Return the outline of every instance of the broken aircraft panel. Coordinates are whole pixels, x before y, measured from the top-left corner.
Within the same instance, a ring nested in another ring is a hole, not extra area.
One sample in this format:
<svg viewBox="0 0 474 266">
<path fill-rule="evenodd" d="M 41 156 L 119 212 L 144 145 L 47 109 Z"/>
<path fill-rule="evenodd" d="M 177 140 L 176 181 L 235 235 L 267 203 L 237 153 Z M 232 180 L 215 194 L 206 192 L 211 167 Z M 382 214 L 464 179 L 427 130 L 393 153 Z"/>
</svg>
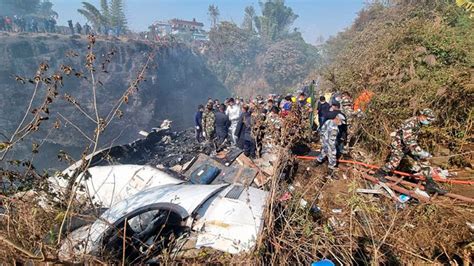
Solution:
<svg viewBox="0 0 474 266">
<path fill-rule="evenodd" d="M 191 244 L 190 249 L 209 248 L 234 254 L 251 251 L 263 229 L 264 212 L 268 196 L 268 192 L 252 187 L 256 177 L 263 175 L 260 168 L 247 158 L 238 149 L 223 154 L 223 158 L 213 158 L 201 153 L 180 168 L 185 178 L 189 179 L 191 173 L 205 163 L 221 169 L 219 174 L 210 185 L 193 185 L 176 174 L 147 165 L 135 165 L 133 160 L 124 165 L 101 166 L 102 153 L 113 154 L 123 154 L 122 150 L 113 153 L 112 149 L 108 151 L 103 151 L 92 159 L 98 163 L 79 176 L 84 189 L 80 195 L 81 199 L 90 198 L 95 205 L 110 208 L 91 224 L 79 228 L 69 234 L 62 242 L 61 257 L 69 261 L 79 261 L 89 254 L 98 254 L 104 251 L 109 254 L 126 254 L 128 258 L 139 257 L 152 251 L 141 251 L 158 245 L 179 254 L 180 248 L 164 242 L 157 243 L 158 239 L 164 239 L 173 235 Z M 60 188 L 66 188 L 64 180 L 56 177 L 51 183 Z M 132 249 L 121 250 L 124 234 Z M 77 164 L 66 169 L 63 173 L 71 173 L 77 170 Z M 134 142 L 135 146 L 144 141 L 148 142 L 152 141 L 149 135 L 145 140 Z M 115 163 L 128 161 L 117 157 Z M 157 132 L 156 140 L 159 141 L 161 132 Z M 128 159 L 141 156 L 126 155 Z"/>
<path fill-rule="evenodd" d="M 77 179 L 81 182 L 85 189 L 82 193 L 78 192 L 78 197 L 89 198 L 96 205 L 109 208 L 108 207 L 147 188 L 163 185 L 184 183 L 185 181 L 174 177 L 167 173 L 154 167 L 146 165 L 113 165 L 111 166 L 97 166 L 89 168 L 85 173 L 81 173 Z M 56 177 L 51 177 L 50 182 L 59 190 L 63 190 L 67 188 L 67 180 Z"/>
<path fill-rule="evenodd" d="M 90 226 L 78 229 L 82 233 L 78 234 L 75 230 L 63 243 L 61 253 L 63 257 L 72 258 L 87 254 L 96 254 L 109 245 L 113 234 L 119 235 L 123 234 L 122 229 L 126 227 L 127 235 L 130 239 L 136 239 L 135 243 L 148 243 L 151 239 L 155 239 L 162 230 L 154 230 L 149 234 L 144 232 L 149 231 L 159 212 L 165 211 L 174 214 L 180 222 L 173 221 L 174 225 L 189 229 L 196 237 L 195 248 L 207 247 L 234 254 L 250 251 L 255 245 L 257 240 L 263 229 L 263 218 L 265 206 L 268 196 L 268 192 L 256 188 L 225 184 L 212 185 L 171 184 L 149 188 L 115 204 Z M 120 249 L 122 245 L 114 245 Z M 117 254 L 124 251 L 119 250 Z"/>
<path fill-rule="evenodd" d="M 208 247 L 234 254 L 250 251 L 255 245 L 263 226 L 263 214 L 268 192 L 251 187 L 245 187 L 238 185 L 231 185 L 207 201 L 197 212 L 197 219 L 193 226 L 193 230 L 197 232 L 197 239 L 196 248 Z"/>
<path fill-rule="evenodd" d="M 74 243 L 80 243 L 85 247 L 82 251 L 76 247 L 72 248 L 66 239 L 64 243 L 71 248 L 62 247 L 63 253 L 72 252 L 68 255 L 73 258 L 78 256 L 77 252 L 85 254 L 92 254 L 102 250 L 103 241 L 105 236 L 109 235 L 110 231 L 122 227 L 134 218 L 149 212 L 163 211 L 167 211 L 177 215 L 183 222 L 187 218 L 210 197 L 229 184 L 211 185 L 188 185 L 182 184 L 174 185 L 170 185 L 160 186 L 147 189 L 117 203 L 101 215 L 101 217 L 94 222 L 87 231 L 87 234 L 83 234 L 81 239 L 75 235 Z M 140 239 L 141 242 L 147 239 Z M 140 232 L 134 232 L 133 233 L 140 234 Z"/>
</svg>

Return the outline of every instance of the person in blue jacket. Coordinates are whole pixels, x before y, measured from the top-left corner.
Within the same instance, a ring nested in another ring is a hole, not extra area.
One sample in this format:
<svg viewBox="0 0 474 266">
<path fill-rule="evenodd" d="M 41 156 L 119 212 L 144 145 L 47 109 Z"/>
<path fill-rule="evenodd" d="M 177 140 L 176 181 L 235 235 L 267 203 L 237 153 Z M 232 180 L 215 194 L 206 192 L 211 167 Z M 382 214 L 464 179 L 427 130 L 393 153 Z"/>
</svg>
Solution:
<svg viewBox="0 0 474 266">
<path fill-rule="evenodd" d="M 217 141 L 217 145 L 219 146 L 223 144 L 226 140 L 228 136 L 229 130 L 229 128 L 231 123 L 228 117 L 225 113 L 226 108 L 224 104 L 220 104 L 218 110 L 215 114 L 215 126 Z"/>
<path fill-rule="evenodd" d="M 243 149 L 246 156 L 253 159 L 256 157 L 256 144 L 255 139 L 252 133 L 252 118 L 251 113 L 247 104 L 242 107 L 242 113 L 239 119 L 236 130 L 236 134 L 238 137 L 238 147 Z"/>
</svg>

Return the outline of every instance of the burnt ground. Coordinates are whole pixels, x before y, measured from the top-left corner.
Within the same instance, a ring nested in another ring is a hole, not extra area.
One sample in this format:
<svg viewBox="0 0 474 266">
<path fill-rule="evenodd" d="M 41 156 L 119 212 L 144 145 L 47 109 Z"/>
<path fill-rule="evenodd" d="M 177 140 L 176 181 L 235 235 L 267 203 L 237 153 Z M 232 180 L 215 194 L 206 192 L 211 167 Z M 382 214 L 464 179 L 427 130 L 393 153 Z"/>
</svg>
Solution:
<svg viewBox="0 0 474 266">
<path fill-rule="evenodd" d="M 474 222 L 474 206 L 437 195 L 430 203 L 421 203 L 413 198 L 402 206 L 386 196 L 355 193 L 357 188 L 371 188 L 371 184 L 360 177 L 368 170 L 352 166 L 341 165 L 336 178 L 327 178 L 327 165 L 315 167 L 311 161 L 297 160 L 296 174 L 292 178 L 283 182 L 272 201 L 278 203 L 273 210 L 276 220 L 267 220 L 262 244 L 258 249 L 257 256 L 245 255 L 232 257 L 219 255 L 199 256 L 192 260 L 200 263 L 213 261 L 217 263 L 224 261 L 231 263 L 246 261 L 250 263 L 265 262 L 274 254 L 283 260 L 290 261 L 309 262 L 322 258 L 329 258 L 342 264 L 354 264 L 365 265 L 375 261 L 382 264 L 393 265 L 431 263 L 448 263 L 468 264 L 473 254 L 474 231 L 467 224 Z M 166 168 L 184 164 L 199 153 L 210 154 L 212 148 L 196 143 L 193 129 L 177 132 L 169 129 L 150 133 L 147 137 L 125 145 L 113 147 L 102 152 L 93 158 L 93 165 L 124 164 L 136 164 L 161 165 Z M 473 186 L 454 186 L 449 188 L 451 192 L 469 196 L 473 194 Z M 289 185 L 293 186 L 292 197 L 289 201 L 281 202 L 281 196 L 286 192 Z M 468 170 L 458 172 L 458 179 L 470 178 Z M 315 216 L 312 207 L 321 208 Z M 301 209 L 301 198 L 308 204 Z M 357 159 L 371 162 L 369 157 Z M 317 150 L 319 146 L 315 145 L 310 150 Z"/>
<path fill-rule="evenodd" d="M 92 166 L 115 164 L 130 164 L 151 165 L 155 166 L 160 165 L 166 168 L 170 168 L 176 165 L 181 165 L 191 160 L 200 153 L 210 154 L 213 149 L 209 146 L 204 145 L 196 142 L 193 129 L 189 129 L 177 132 L 167 129 L 156 132 L 152 132 L 145 138 L 137 140 L 129 144 L 114 147 L 105 150 L 98 155 L 94 156 Z"/>
<path fill-rule="evenodd" d="M 327 165 L 315 167 L 311 161 L 297 160 L 297 171 L 293 178 L 285 182 L 294 187 L 293 198 L 298 202 L 303 199 L 311 206 L 320 207 L 320 219 L 306 220 L 303 224 L 313 227 L 314 235 L 308 240 L 316 248 L 328 248 L 318 246 L 321 238 L 338 236 L 336 243 L 340 252 L 345 253 L 346 258 L 361 265 L 374 260 L 390 264 L 448 262 L 465 262 L 471 255 L 466 253 L 474 239 L 474 234 L 468 223 L 474 222 L 474 209 L 472 205 L 441 196 L 436 196 L 428 203 L 422 203 L 413 198 L 403 205 L 386 196 L 356 193 L 357 188 L 371 189 L 373 184 L 360 176 L 366 174 L 369 170 L 356 166 L 341 164 L 334 178 L 327 177 Z M 200 153 L 211 154 L 212 148 L 196 143 L 193 129 L 175 132 L 170 129 L 151 133 L 147 137 L 126 145 L 114 147 L 100 155 L 108 160 L 96 160 L 95 165 L 102 165 L 111 163 L 161 165 L 166 168 L 184 164 Z M 474 187 L 465 185 L 445 186 L 450 192 L 469 197 L 474 196 Z M 449 169 L 457 174 L 456 179 L 472 179 L 471 169 Z M 363 152 L 358 151 L 356 160 L 372 162 Z M 319 150 L 316 143 L 304 152 Z M 285 189 L 278 193 L 283 194 Z"/>
</svg>

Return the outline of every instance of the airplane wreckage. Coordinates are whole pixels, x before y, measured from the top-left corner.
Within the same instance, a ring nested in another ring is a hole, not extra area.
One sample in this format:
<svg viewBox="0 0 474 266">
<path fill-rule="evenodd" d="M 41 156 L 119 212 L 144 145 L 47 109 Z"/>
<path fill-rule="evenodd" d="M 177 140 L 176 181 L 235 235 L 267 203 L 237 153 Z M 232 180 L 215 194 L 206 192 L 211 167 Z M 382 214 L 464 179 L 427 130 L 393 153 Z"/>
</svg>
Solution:
<svg viewBox="0 0 474 266">
<path fill-rule="evenodd" d="M 103 150 L 89 156 L 91 167 L 78 175 L 76 183 L 81 187 L 76 194 L 76 200 L 91 207 L 99 214 L 95 220 L 90 221 L 68 222 L 67 233 L 61 241 L 60 260 L 78 262 L 84 261 L 90 256 L 121 258 L 124 254 L 129 262 L 149 261 L 164 250 L 176 258 L 188 258 L 197 256 L 201 248 L 209 248 L 233 254 L 252 251 L 263 230 L 265 210 L 269 192 L 261 189 L 273 174 L 276 155 L 268 153 L 260 159 L 253 161 L 246 157 L 239 148 L 233 147 L 213 155 L 202 145 L 195 143 L 191 130 L 176 133 L 169 130 L 168 124 L 149 133 L 141 132 L 145 137 L 132 143 Z M 49 183 L 57 193 L 65 192 L 68 181 L 60 176 L 70 176 L 79 169 L 80 161 L 64 170 L 61 175 L 50 178 Z M 127 245 L 123 245 L 125 237 Z"/>
</svg>

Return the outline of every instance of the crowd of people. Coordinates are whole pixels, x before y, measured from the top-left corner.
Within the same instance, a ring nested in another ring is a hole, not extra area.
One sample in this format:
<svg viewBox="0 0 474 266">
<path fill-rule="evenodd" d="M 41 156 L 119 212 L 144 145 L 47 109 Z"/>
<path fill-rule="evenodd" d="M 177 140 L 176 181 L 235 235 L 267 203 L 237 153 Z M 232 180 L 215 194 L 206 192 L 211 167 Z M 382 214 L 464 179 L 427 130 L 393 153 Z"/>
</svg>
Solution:
<svg viewBox="0 0 474 266">
<path fill-rule="evenodd" d="M 87 23 L 83 26 L 78 22 L 74 25 L 72 20 L 68 20 L 68 25 L 70 32 L 71 35 L 77 34 L 82 35 L 80 34 L 89 35 L 91 32 L 91 28 Z"/>
<path fill-rule="evenodd" d="M 47 32 L 52 33 L 56 32 L 56 20 L 53 18 L 42 18 L 30 16 L 28 17 L 15 15 L 13 16 L 0 16 L 0 31 L 15 32 Z"/>
<path fill-rule="evenodd" d="M 360 101 L 355 106 L 352 96 L 347 92 L 337 92 L 332 94 L 329 100 L 321 95 L 317 104 L 312 104 L 312 100 L 304 91 L 300 91 L 295 95 L 289 94 L 285 96 L 271 94 L 265 99 L 261 96 L 246 101 L 242 98 L 228 98 L 222 103 L 218 100 L 209 98 L 206 105 L 199 105 L 195 117 L 196 138 L 198 142 L 212 144 L 217 152 L 230 145 L 234 145 L 242 149 L 247 157 L 254 158 L 261 155 L 262 142 L 269 138 L 279 138 L 283 121 L 293 112 L 297 112 L 303 116 L 299 123 L 301 128 L 308 128 L 311 133 L 318 133 L 321 146 L 320 150 L 314 162 L 316 167 L 320 165 L 327 160 L 329 176 L 333 176 L 337 168 L 339 157 L 350 152 L 354 143 L 355 127 L 354 120 L 363 117 L 363 113 L 359 107 Z M 391 152 L 389 158 L 384 166 L 374 174 L 381 182 L 387 182 L 386 176 L 398 167 L 403 157 L 408 156 L 413 158 L 412 171 L 423 174 L 426 178 L 426 192 L 442 194 L 447 193 L 434 182 L 432 176 L 432 169 L 427 160 L 431 155 L 420 147 L 417 142 L 421 127 L 431 124 L 435 119 L 435 115 L 431 109 L 423 109 L 415 116 L 406 120 L 396 131 L 391 134 L 392 141 L 390 146 Z M 358 99 L 365 101 L 371 97 L 363 93 Z M 318 115 L 317 126 L 314 122 L 313 115 Z"/>
<path fill-rule="evenodd" d="M 68 23 L 69 32 L 65 31 L 58 30 L 56 20 L 53 18 L 42 18 L 31 16 L 26 17 L 14 15 L 15 16 L 0 16 L 0 31 L 19 33 L 21 32 L 44 33 L 54 33 L 71 34 L 88 35 L 92 32 L 92 28 L 87 24 L 81 25 L 78 21 L 74 24 L 72 20 L 69 20 Z"/>
<path fill-rule="evenodd" d="M 199 105 L 195 116 L 196 138 L 197 142 L 202 142 L 211 143 L 215 146 L 216 150 L 220 150 L 230 145 L 234 145 L 239 147 L 244 150 L 244 154 L 254 159 L 261 151 L 262 141 L 266 138 L 273 137 L 277 137 L 281 128 L 282 121 L 293 110 L 298 110 L 307 116 L 309 125 L 309 117 L 312 112 L 311 99 L 306 93 L 301 91 L 295 96 L 289 94 L 284 97 L 280 95 L 271 94 L 266 98 L 259 96 L 253 99 L 233 98 L 227 98 L 222 103 L 217 99 L 208 99 L 207 105 Z M 333 110 L 327 109 L 328 116 Z"/>
</svg>

